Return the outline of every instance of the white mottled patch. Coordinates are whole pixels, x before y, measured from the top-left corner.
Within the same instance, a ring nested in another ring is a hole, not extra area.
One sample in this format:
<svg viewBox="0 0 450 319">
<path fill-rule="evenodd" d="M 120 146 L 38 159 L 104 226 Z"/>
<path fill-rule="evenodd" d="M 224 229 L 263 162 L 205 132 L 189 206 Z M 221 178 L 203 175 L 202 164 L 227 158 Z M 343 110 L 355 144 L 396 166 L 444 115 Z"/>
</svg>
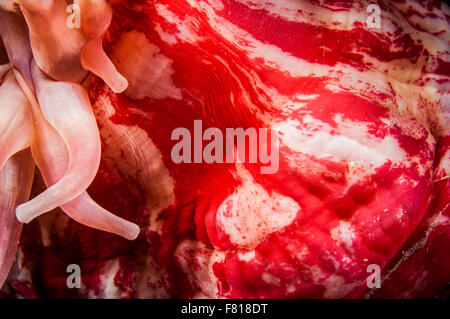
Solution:
<svg viewBox="0 0 450 319">
<path fill-rule="evenodd" d="M 440 214 L 439 213 L 438 217 L 433 220 L 433 224 L 436 226 L 439 225 L 444 225 L 449 224 L 450 226 L 450 217 Z"/>
<path fill-rule="evenodd" d="M 364 6 L 359 5 L 355 1 L 353 8 L 350 9 L 350 12 L 344 11 L 330 10 L 327 6 L 333 6 L 329 4 L 326 6 L 322 5 L 317 5 L 307 1 L 277 0 L 261 0 L 257 1 L 249 0 L 236 0 L 239 2 L 246 5 L 255 10 L 266 10 L 270 15 L 287 21 L 308 23 L 310 25 L 329 27 L 329 28 L 339 30 L 352 30 L 354 22 L 361 22 L 366 20 L 368 16 Z"/>
<path fill-rule="evenodd" d="M 248 262 L 254 259 L 255 257 L 255 251 L 253 250 L 249 251 L 242 251 L 238 253 L 238 256 L 239 260 Z"/>
<path fill-rule="evenodd" d="M 116 299 L 125 298 L 124 292 L 119 289 L 115 284 L 115 277 L 120 270 L 121 270 L 120 265 L 119 258 L 114 258 L 107 262 L 107 264 L 102 268 L 100 278 L 100 288 L 99 286 L 100 295 L 95 295 L 95 292 L 91 291 L 89 293 L 89 297 L 93 298 Z"/>
<path fill-rule="evenodd" d="M 395 163 L 404 163 L 407 157 L 405 151 L 401 148 L 396 139 L 389 135 L 381 139 L 368 133 L 368 123 L 358 122 L 354 122 L 341 120 L 337 130 L 332 129 L 329 125 L 306 114 L 301 124 L 298 120 L 289 120 L 275 124 L 274 126 L 280 133 L 281 142 L 295 152 L 309 155 L 319 158 L 327 158 L 338 162 L 343 161 L 364 166 L 366 174 L 370 173 L 369 169 L 377 168 L 383 165 L 388 161 Z"/>
<path fill-rule="evenodd" d="M 294 284 L 288 284 L 286 288 L 286 292 L 288 293 L 292 293 L 296 291 L 296 288 Z"/>
<path fill-rule="evenodd" d="M 354 253 L 354 250 L 352 246 L 353 244 L 353 239 L 356 238 L 356 235 L 353 228 L 352 228 L 350 223 L 345 221 L 340 221 L 338 226 L 334 228 L 330 231 L 331 238 L 336 241 L 340 244 L 343 244 L 349 252 Z"/>
<path fill-rule="evenodd" d="M 191 284 L 201 290 L 202 293 L 197 296 L 203 298 L 207 297 L 212 298 L 217 298 L 218 294 L 218 286 L 220 283 L 215 275 L 212 267 L 215 262 L 223 262 L 225 256 L 225 252 L 210 249 L 200 242 L 191 240 L 183 240 L 178 246 L 175 252 L 175 256 L 180 264 L 182 269 L 186 274 Z"/>
<path fill-rule="evenodd" d="M 225 233 L 229 236 L 231 242 L 240 247 L 250 249 L 255 247 L 270 234 L 281 230 L 289 225 L 293 222 L 301 208 L 292 198 L 284 196 L 275 192 L 270 192 L 265 189 L 254 181 L 250 173 L 244 169 L 242 165 L 237 165 L 238 174 L 242 181 L 242 183 L 218 208 L 216 220 L 217 226 Z"/>
<path fill-rule="evenodd" d="M 262 280 L 269 284 L 277 286 L 281 286 L 279 278 L 269 273 L 263 273 L 262 276 Z"/>
<path fill-rule="evenodd" d="M 396 218 L 399 220 L 403 220 L 403 219 L 405 216 L 405 212 L 403 208 L 399 208 L 395 214 Z"/>
<path fill-rule="evenodd" d="M 173 82 L 172 77 L 174 70 L 172 66 L 173 61 L 161 53 L 159 47 L 149 41 L 144 34 L 135 30 L 120 34 L 120 38 L 112 53 L 111 58 L 118 70 L 129 82 L 129 86 L 125 92 L 126 94 L 135 99 L 142 99 L 146 97 L 157 99 L 171 98 L 181 100 L 182 96 L 181 89 L 176 87 Z"/>
<path fill-rule="evenodd" d="M 222 1 L 218 0 L 207 0 L 208 2 L 214 10 L 219 11 L 223 10 L 224 9 L 224 5 L 223 5 Z"/>
<path fill-rule="evenodd" d="M 362 283 L 359 282 L 347 283 L 344 277 L 334 274 L 332 274 L 326 279 L 321 283 L 327 288 L 324 294 L 324 298 L 330 298 L 335 299 L 344 297 L 356 287 Z"/>
<path fill-rule="evenodd" d="M 308 256 L 309 252 L 309 251 L 306 245 L 302 245 L 301 249 L 299 250 L 297 250 L 297 252 L 295 256 L 298 260 L 302 260 Z"/>
<path fill-rule="evenodd" d="M 178 31 L 174 36 L 181 41 L 189 43 L 194 43 L 203 39 L 198 33 L 199 24 L 194 15 L 187 15 L 182 19 L 172 12 L 163 4 L 157 3 L 155 6 L 157 14 L 173 25 L 175 25 Z"/>
<path fill-rule="evenodd" d="M 326 275 L 318 265 L 314 265 L 310 266 L 305 266 L 309 271 L 313 282 L 317 284 L 320 284 L 322 281 L 326 276 Z"/>
<path fill-rule="evenodd" d="M 309 102 L 313 100 L 314 100 L 320 96 L 319 94 L 303 94 L 297 93 L 293 98 L 294 100 L 298 100 L 304 102 Z"/>
<path fill-rule="evenodd" d="M 159 24 L 156 24 L 155 26 L 155 30 L 159 35 L 162 41 L 163 41 L 171 45 L 173 45 L 177 43 L 178 42 L 176 37 L 174 35 L 167 32 L 163 30 Z"/>
<path fill-rule="evenodd" d="M 170 297 L 169 293 L 165 290 L 164 274 L 162 270 L 155 260 L 148 255 L 146 258 L 146 263 L 145 267 L 139 272 L 139 276 L 136 287 L 136 298 L 143 299 L 164 298 L 168 298 Z"/>
<path fill-rule="evenodd" d="M 101 125 L 100 132 L 103 143 L 103 159 L 113 173 L 116 169 L 119 175 L 124 177 L 130 181 L 131 191 L 135 192 L 139 192 L 138 185 L 146 196 L 146 200 L 143 213 L 149 215 L 149 229 L 158 232 L 162 223 L 158 218 L 160 212 L 175 201 L 174 187 L 175 181 L 170 175 L 169 171 L 165 166 L 162 159 L 162 154 L 144 130 L 137 126 L 118 125 L 108 119 L 115 114 L 115 109 L 111 104 L 111 100 L 106 96 L 99 96 L 97 102 L 94 106 L 97 119 Z M 136 193 L 137 196 L 141 197 L 143 193 Z"/>
</svg>

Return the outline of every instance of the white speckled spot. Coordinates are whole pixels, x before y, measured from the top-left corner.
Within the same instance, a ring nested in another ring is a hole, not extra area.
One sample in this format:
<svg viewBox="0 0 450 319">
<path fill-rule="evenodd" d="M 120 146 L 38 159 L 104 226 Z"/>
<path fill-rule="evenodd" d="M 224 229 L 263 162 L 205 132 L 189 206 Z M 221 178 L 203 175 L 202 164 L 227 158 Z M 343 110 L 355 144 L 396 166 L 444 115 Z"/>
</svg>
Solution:
<svg viewBox="0 0 450 319">
<path fill-rule="evenodd" d="M 354 253 L 354 250 L 352 246 L 353 244 L 353 240 L 356 236 L 352 227 L 350 223 L 345 221 L 340 221 L 339 225 L 331 230 L 330 232 L 331 238 L 335 240 L 339 243 L 344 245 L 347 249 L 349 252 Z"/>
<path fill-rule="evenodd" d="M 292 198 L 284 196 L 275 192 L 269 192 L 260 185 L 255 182 L 249 172 L 240 166 L 238 166 L 238 173 L 242 180 L 242 184 L 226 199 L 223 202 L 218 209 L 216 222 L 218 227 L 228 235 L 231 242 L 240 247 L 251 248 L 255 247 L 270 234 L 281 230 L 292 223 L 300 210 L 300 206 Z"/>
</svg>

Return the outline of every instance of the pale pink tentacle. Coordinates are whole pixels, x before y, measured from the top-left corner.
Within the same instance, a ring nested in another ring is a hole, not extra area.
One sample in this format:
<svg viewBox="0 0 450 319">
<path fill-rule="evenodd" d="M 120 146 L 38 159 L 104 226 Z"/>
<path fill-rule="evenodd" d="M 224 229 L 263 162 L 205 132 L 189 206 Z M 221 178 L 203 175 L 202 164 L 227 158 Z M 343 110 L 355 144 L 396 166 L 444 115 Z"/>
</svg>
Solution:
<svg viewBox="0 0 450 319">
<path fill-rule="evenodd" d="M 59 181 L 66 171 L 68 165 L 69 157 L 66 146 L 55 130 L 46 121 L 41 114 L 37 114 L 36 118 L 40 129 L 36 134 L 36 138 L 32 146 L 33 155 L 38 166 L 41 172 L 45 183 L 49 187 Z M 61 206 L 61 209 L 69 216 L 78 222 L 87 226 L 116 234 L 131 240 L 135 239 L 138 235 L 140 230 L 138 226 L 119 217 L 102 208 L 92 200 L 86 192 L 84 192 L 76 198 Z"/>
<path fill-rule="evenodd" d="M 67 11 L 67 3 L 63 0 L 18 0 L 30 31 L 30 40 L 34 58 L 37 64 L 44 72 L 55 80 L 79 82 L 87 75 L 87 71 L 82 68 L 80 60 L 81 49 L 87 43 L 79 28 L 68 26 L 67 22 L 68 16 Z"/>
<path fill-rule="evenodd" d="M 20 72 L 29 87 L 33 90 L 33 86 L 31 76 L 30 64 L 32 59 L 32 54 L 29 39 L 28 29 L 22 16 L 18 14 L 1 10 L 0 11 L 0 36 L 6 49 L 11 67 Z"/>
<path fill-rule="evenodd" d="M 119 73 L 114 65 L 103 49 L 102 38 L 109 26 L 112 18 L 112 9 L 105 0 L 77 0 L 76 2 L 80 7 L 82 13 L 81 18 L 81 29 L 85 38 L 90 41 L 82 48 L 81 59 L 82 66 L 104 80 L 107 85 L 116 93 L 122 93 L 128 86 L 128 80 Z"/>
<path fill-rule="evenodd" d="M 68 149 L 63 140 L 58 133 L 47 121 L 42 114 L 37 101 L 32 95 L 31 90 L 26 90 L 32 105 L 36 120 L 38 129 L 36 133 L 36 137 L 32 145 L 33 155 L 35 160 L 39 167 L 47 186 L 51 188 L 53 184 L 60 183 L 67 175 L 67 169 L 70 169 L 70 155 L 70 146 Z M 84 225 L 119 235 L 131 240 L 135 239 L 138 235 L 140 230 L 138 226 L 115 215 L 102 208 L 91 199 L 86 192 L 82 192 L 80 195 L 61 206 L 64 212 L 70 217 Z M 17 210 L 18 219 L 26 223 L 31 219 L 23 217 L 29 217 L 20 213 L 20 209 Z M 38 87 L 37 91 L 39 94 L 40 90 Z"/>
<path fill-rule="evenodd" d="M 32 74 L 40 108 L 44 117 L 53 128 L 58 132 L 67 148 L 69 155 L 69 162 L 66 173 L 58 182 L 30 201 L 17 208 L 17 215 L 21 220 L 28 221 L 65 203 L 77 197 L 91 184 L 99 167 L 101 151 L 100 139 L 95 117 L 92 110 L 86 91 L 80 85 L 67 82 L 55 82 L 43 74 L 34 64 L 32 68 Z"/>
<path fill-rule="evenodd" d="M 2 148 L 0 158 L 0 274 L 0 287 L 2 287 L 7 277 L 15 257 L 22 228 L 22 224 L 17 220 L 14 211 L 18 205 L 28 200 L 30 195 L 34 174 L 35 165 L 29 149 L 21 151 L 9 158 L 16 151 L 11 151 L 20 144 L 13 140 L 15 133 L 6 128 L 5 121 L 13 115 L 10 111 L 18 106 L 20 108 L 26 103 L 22 100 L 23 94 L 11 77 L 11 66 L 15 66 L 23 76 L 22 81 L 31 84 L 31 76 L 29 65 L 31 58 L 31 51 L 27 43 L 28 39 L 26 26 L 21 17 L 17 14 L 0 10 L 0 35 L 10 64 L 0 66 L 0 82 L 2 86 L 0 90 L 0 114 L 0 120 L 2 129 L 6 129 L 0 138 Z M 25 115 L 22 111 L 19 111 L 19 117 Z M 13 121 L 13 127 L 20 123 Z M 1 52 L 3 60 L 5 52 Z M 26 127 L 27 132 L 30 127 Z M 4 143 L 6 138 L 8 142 Z M 12 144 L 16 146 L 11 148 Z M 7 148 L 11 149 L 5 152 Z"/>
<path fill-rule="evenodd" d="M 80 223 L 90 227 L 119 235 L 129 240 L 135 240 L 139 234 L 140 230 L 139 226 L 133 223 L 127 221 L 111 213 L 100 206 L 92 200 L 86 192 L 84 192 L 75 199 L 61 206 L 64 212 L 69 216 Z"/>
<path fill-rule="evenodd" d="M 34 116 L 36 129 L 31 146 L 33 157 L 39 168 L 47 185 L 48 186 L 54 184 L 63 176 L 66 171 L 68 166 L 69 156 L 68 151 L 63 141 L 56 130 L 47 122 L 42 113 L 38 102 L 32 91 L 27 85 L 20 72 L 16 71 L 16 78 L 22 90 L 28 99 Z"/>
<path fill-rule="evenodd" d="M 0 87 L 0 166 L 0 171 L 10 157 L 20 151 L 30 146 L 34 129 L 34 125 L 30 107 L 27 99 L 21 90 L 15 79 L 13 72 L 9 71 L 5 76 L 3 82 Z"/>
<path fill-rule="evenodd" d="M 81 59 L 83 67 L 96 75 L 104 80 L 106 84 L 110 87 L 112 91 L 116 93 L 120 93 L 124 91 L 128 86 L 128 80 L 119 73 L 114 65 L 104 51 L 102 45 L 102 38 L 96 38 L 88 43 L 82 50 Z"/>
<path fill-rule="evenodd" d="M 38 127 L 33 144 L 33 155 L 48 187 L 58 182 L 67 170 L 69 158 L 68 151 L 63 141 L 56 130 L 49 124 L 42 114 L 35 93 L 33 82 L 31 78 L 30 65 L 32 58 L 27 29 L 22 17 L 15 14 L 0 11 L 0 31 L 14 72 L 22 90 L 32 106 L 34 116 Z M 136 225 L 110 213 L 95 203 L 85 191 L 76 198 L 61 207 L 69 216 L 82 224 L 119 235 L 131 240 L 137 238 L 140 228 Z M 5 66 L 1 69 L 5 72 L 10 68 Z M 19 209 L 18 220 L 22 217 Z"/>
<path fill-rule="evenodd" d="M 29 148 L 18 153 L 11 158 L 0 172 L 0 289 L 7 277 L 15 258 L 21 232 L 22 228 L 22 224 L 16 219 L 14 212 L 17 205 L 29 199 L 34 173 L 35 166 Z"/>
</svg>

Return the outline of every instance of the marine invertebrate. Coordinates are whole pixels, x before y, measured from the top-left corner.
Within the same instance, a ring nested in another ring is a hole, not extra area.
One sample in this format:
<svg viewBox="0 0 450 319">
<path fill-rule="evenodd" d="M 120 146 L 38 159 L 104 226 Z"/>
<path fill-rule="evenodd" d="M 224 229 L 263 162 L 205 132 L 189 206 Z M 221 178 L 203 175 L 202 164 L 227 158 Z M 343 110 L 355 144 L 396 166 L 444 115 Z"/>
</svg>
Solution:
<svg viewBox="0 0 450 319">
<path fill-rule="evenodd" d="M 97 50 L 104 48 L 106 54 L 87 54 L 84 60 L 76 57 L 71 75 L 76 82 L 84 76 L 83 65 L 104 79 L 94 77 L 88 88 L 91 102 L 99 127 L 103 150 L 100 169 L 90 189 L 98 202 L 132 219 L 145 230 L 135 243 L 82 227 L 58 213 L 26 226 L 22 238 L 18 275 L 11 279 L 11 292 L 24 295 L 106 297 L 317 297 L 333 298 L 356 297 L 430 297 L 449 282 L 450 263 L 446 248 L 449 239 L 449 199 L 448 7 L 435 1 L 379 2 L 382 14 L 380 30 L 366 25 L 368 1 L 305 1 L 187 0 L 111 1 L 112 23 L 82 38 Z M 280 169 L 272 175 L 260 174 L 259 163 L 175 163 L 171 157 L 173 131 L 181 126 L 193 133 L 195 120 L 202 120 L 205 128 L 266 128 L 278 131 L 280 139 Z M 66 289 L 65 269 L 70 262 L 81 266 L 83 288 L 77 291 Z M 367 287 L 368 265 L 378 265 L 382 271 L 381 289 Z M 35 67 L 30 67 L 19 84 L 35 77 L 44 83 L 50 80 Z M 58 66 L 45 67 L 45 57 L 35 61 L 44 73 L 58 72 Z M 115 65 L 111 76 L 100 65 Z M 88 57 L 102 57 L 103 63 L 90 63 Z M 128 87 L 124 90 L 119 74 L 127 80 Z M 18 286 L 26 281 L 31 287 L 19 290 Z M 83 52 L 83 41 L 73 52 Z M 39 101 L 39 91 L 31 84 Z M 102 46 L 97 39 L 104 34 Z M 71 49 L 66 58 L 73 59 Z"/>
</svg>

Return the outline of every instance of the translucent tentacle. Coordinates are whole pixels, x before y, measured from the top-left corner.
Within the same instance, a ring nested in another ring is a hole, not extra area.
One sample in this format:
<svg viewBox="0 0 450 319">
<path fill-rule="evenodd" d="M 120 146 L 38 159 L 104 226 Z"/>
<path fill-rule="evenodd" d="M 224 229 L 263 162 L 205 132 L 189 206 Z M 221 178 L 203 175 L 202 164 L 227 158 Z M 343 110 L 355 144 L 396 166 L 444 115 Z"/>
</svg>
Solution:
<svg viewBox="0 0 450 319">
<path fill-rule="evenodd" d="M 63 0 L 18 0 L 30 31 L 30 40 L 34 58 L 40 69 L 55 80 L 79 82 L 87 75 L 87 71 L 82 68 L 80 60 L 81 49 L 87 43 L 79 27 L 68 24 L 67 3 Z"/>
<path fill-rule="evenodd" d="M 116 93 L 122 93 L 128 86 L 128 81 L 119 73 L 114 65 L 103 49 L 102 38 L 109 26 L 112 18 L 112 9 L 105 0 L 78 0 L 77 2 L 80 7 L 82 13 L 81 18 L 81 29 L 84 35 L 89 41 L 83 48 L 81 55 L 81 60 L 83 67 L 103 79 L 108 86 Z"/>
<path fill-rule="evenodd" d="M 58 182 L 51 186 L 45 191 L 30 201 L 18 207 L 16 212 L 20 220 L 27 222 L 40 215 L 66 203 L 84 192 L 94 179 L 99 166 L 101 150 L 100 139 L 96 121 L 86 92 L 80 85 L 66 82 L 55 82 L 44 75 L 34 64 L 32 71 L 33 78 L 40 108 L 44 117 L 51 126 L 58 132 L 67 148 L 69 157 L 68 167 L 65 173 Z"/>
<path fill-rule="evenodd" d="M 69 165 L 69 150 L 58 133 L 47 121 L 44 117 L 40 109 L 38 102 L 29 90 L 25 89 L 31 102 L 35 116 L 38 129 L 35 134 L 35 138 L 32 145 L 33 156 L 42 174 L 45 184 L 50 187 L 60 182 L 67 172 Z M 140 230 L 138 226 L 119 217 L 102 208 L 91 199 L 86 192 L 82 192 L 79 196 L 60 206 L 66 214 L 75 220 L 87 226 L 116 234 L 131 240 L 135 239 L 138 235 Z M 18 214 L 18 219 L 24 222 L 31 220 L 22 214 L 19 209 Z M 18 82 L 25 84 L 23 80 Z M 21 74 L 18 74 L 19 79 Z"/>
<path fill-rule="evenodd" d="M 6 75 L 0 87 L 0 171 L 10 157 L 20 151 L 30 146 L 34 129 L 33 119 L 28 101 L 16 81 L 13 72 L 9 71 Z"/>
<path fill-rule="evenodd" d="M 0 171 L 0 288 L 2 286 L 7 277 L 15 257 L 22 228 L 22 224 L 16 219 L 14 212 L 17 205 L 29 199 L 34 173 L 35 166 L 29 149 L 20 152 L 12 157 Z"/>
</svg>

